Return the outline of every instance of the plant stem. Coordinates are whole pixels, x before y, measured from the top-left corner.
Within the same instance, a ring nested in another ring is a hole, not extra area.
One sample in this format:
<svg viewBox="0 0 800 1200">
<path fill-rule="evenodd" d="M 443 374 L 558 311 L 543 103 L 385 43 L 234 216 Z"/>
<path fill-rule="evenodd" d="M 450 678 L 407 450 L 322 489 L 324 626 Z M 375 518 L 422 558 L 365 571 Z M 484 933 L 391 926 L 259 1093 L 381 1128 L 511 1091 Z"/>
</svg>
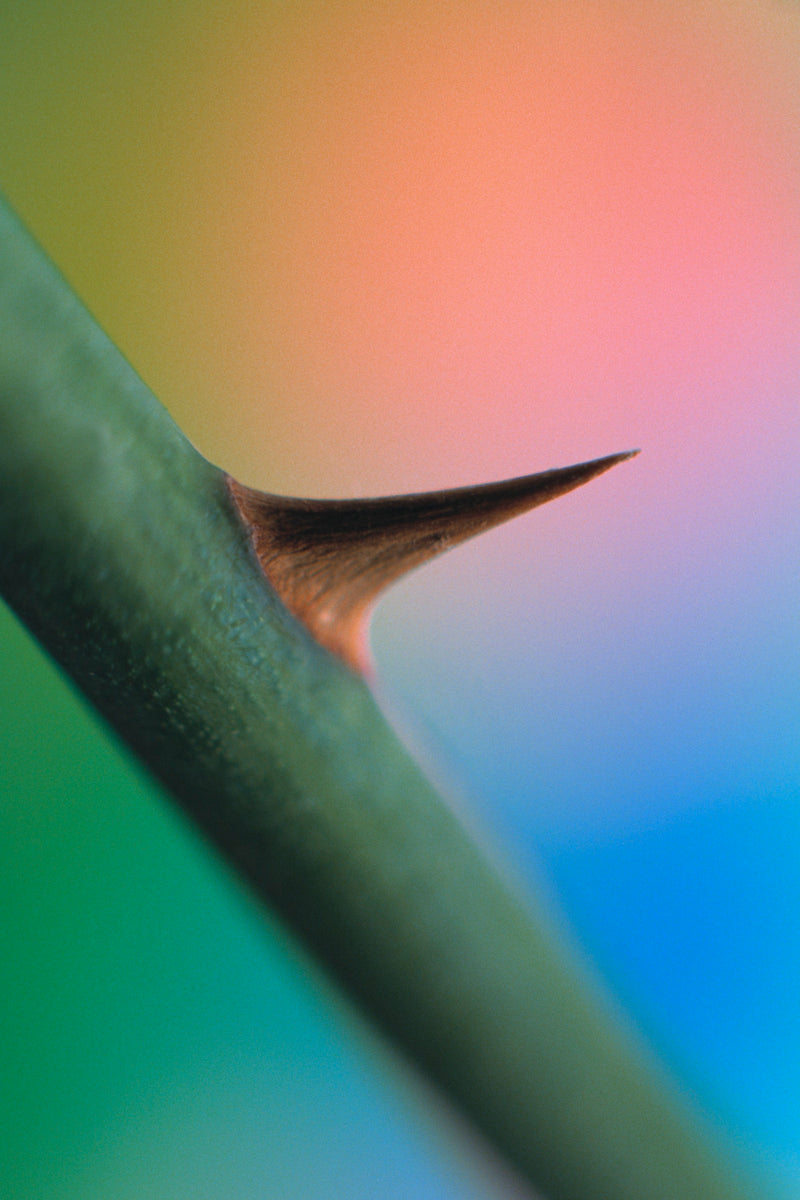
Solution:
<svg viewBox="0 0 800 1200">
<path fill-rule="evenodd" d="M 362 1008 L 446 1091 L 524 1174 L 554 1200 L 733 1200 L 749 1194 L 722 1164 L 692 1114 L 614 1015 L 532 900 L 523 900 L 483 855 L 392 733 L 364 683 L 312 640 L 265 583 L 220 471 L 198 455 L 10 212 L 0 207 L 0 591 L 39 640 L 116 731 L 272 908 L 276 909 Z"/>
</svg>

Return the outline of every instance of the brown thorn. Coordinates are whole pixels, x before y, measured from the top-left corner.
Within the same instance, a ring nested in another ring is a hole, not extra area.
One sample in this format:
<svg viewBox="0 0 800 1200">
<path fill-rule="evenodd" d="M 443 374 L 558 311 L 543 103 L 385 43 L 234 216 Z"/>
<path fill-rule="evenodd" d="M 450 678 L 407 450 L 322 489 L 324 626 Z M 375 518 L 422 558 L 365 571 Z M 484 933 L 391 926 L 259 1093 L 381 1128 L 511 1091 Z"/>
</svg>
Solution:
<svg viewBox="0 0 800 1200">
<path fill-rule="evenodd" d="M 284 603 L 320 643 L 359 673 L 370 674 L 367 634 L 370 612 L 381 592 L 396 579 L 431 558 L 500 523 L 570 491 L 639 452 L 634 450 L 567 467 L 490 484 L 412 495 L 352 500 L 311 500 L 277 496 L 250 489 L 227 476 L 228 487 L 238 511 L 249 532 L 263 572 Z"/>
</svg>

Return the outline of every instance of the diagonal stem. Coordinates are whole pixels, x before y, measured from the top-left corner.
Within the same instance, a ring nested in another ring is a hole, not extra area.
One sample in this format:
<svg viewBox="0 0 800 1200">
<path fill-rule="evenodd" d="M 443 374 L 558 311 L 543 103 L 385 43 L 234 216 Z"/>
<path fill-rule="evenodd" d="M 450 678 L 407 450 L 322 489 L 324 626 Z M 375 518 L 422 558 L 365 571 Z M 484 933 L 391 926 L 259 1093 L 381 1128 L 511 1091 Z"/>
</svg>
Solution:
<svg viewBox="0 0 800 1200">
<path fill-rule="evenodd" d="M 265 583 L 222 473 L 197 454 L 15 219 L 0 204 L 0 591 L 71 679 L 268 905 L 276 909 L 356 1001 L 550 1200 L 741 1200 L 750 1193 L 721 1162 L 696 1118 L 610 1009 L 532 898 L 524 901 L 481 852 L 390 731 L 365 684 L 311 638 Z"/>
</svg>

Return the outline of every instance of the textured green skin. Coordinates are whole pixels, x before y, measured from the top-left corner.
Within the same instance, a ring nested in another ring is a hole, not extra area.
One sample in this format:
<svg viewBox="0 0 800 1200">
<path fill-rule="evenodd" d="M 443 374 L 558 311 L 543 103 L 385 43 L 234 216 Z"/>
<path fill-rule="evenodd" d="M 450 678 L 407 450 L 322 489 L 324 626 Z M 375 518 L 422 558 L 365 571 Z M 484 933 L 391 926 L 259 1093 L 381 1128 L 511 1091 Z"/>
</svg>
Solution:
<svg viewBox="0 0 800 1200">
<path fill-rule="evenodd" d="M 523 901 L 483 855 L 392 733 L 364 683 L 314 643 L 266 585 L 228 498 L 223 474 L 198 455 L 8 210 L 0 206 L 0 589 L 12 607 L 102 715 L 274 909 L 279 912 L 362 1007 L 461 1106 L 504 1154 L 552 1200 L 732 1200 L 751 1194 L 732 1179 L 653 1065 L 620 1027 L 532 902 Z"/>
</svg>

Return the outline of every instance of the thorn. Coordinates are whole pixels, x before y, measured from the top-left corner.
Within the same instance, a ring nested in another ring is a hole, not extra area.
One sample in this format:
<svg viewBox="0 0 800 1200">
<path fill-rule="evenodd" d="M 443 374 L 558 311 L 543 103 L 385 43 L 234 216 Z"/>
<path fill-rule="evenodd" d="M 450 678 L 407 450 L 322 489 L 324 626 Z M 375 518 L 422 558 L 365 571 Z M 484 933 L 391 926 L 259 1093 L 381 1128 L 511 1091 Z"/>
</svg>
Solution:
<svg viewBox="0 0 800 1200">
<path fill-rule="evenodd" d="M 252 543 L 265 576 L 286 605 L 320 643 L 358 673 L 371 674 L 368 640 L 369 616 L 381 592 L 396 579 L 435 556 L 492 527 L 566 493 L 639 453 L 634 449 L 584 463 L 500 482 L 427 493 L 357 500 L 311 500 L 278 496 L 250 489 L 227 476 L 227 484 L 239 514 L 251 536 Z"/>
</svg>

